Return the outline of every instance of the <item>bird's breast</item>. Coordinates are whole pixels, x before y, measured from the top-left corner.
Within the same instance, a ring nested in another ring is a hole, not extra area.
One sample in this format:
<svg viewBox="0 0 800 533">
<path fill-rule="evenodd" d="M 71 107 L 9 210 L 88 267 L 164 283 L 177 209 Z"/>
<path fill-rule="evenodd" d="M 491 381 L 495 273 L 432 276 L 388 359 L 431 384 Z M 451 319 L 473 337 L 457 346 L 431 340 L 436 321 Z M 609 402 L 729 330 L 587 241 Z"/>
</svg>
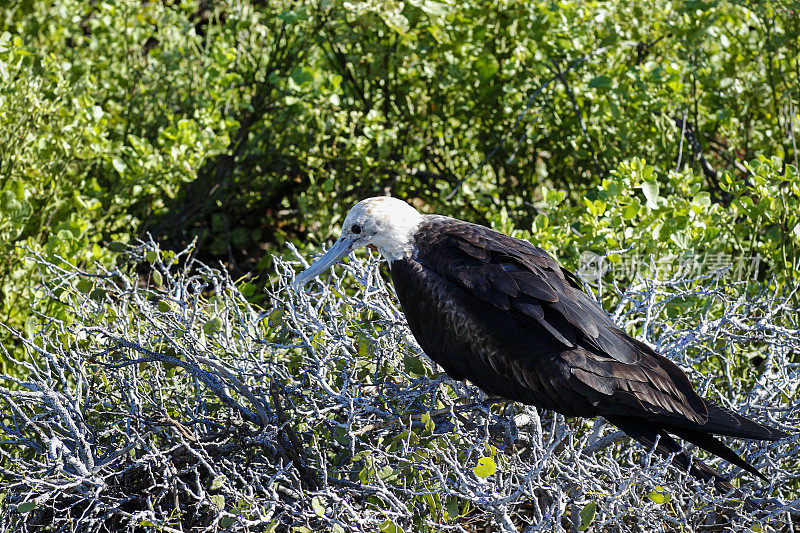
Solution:
<svg viewBox="0 0 800 533">
<path fill-rule="evenodd" d="M 565 377 L 566 368 L 559 364 L 557 354 L 536 340 L 532 332 L 521 326 L 513 317 L 492 308 L 413 259 L 406 258 L 392 263 L 391 270 L 397 294 L 413 335 L 427 355 L 442 367 L 452 378 L 469 380 L 489 394 L 558 411 L 571 416 L 586 415 L 586 409 L 564 404 L 555 390 Z"/>
</svg>

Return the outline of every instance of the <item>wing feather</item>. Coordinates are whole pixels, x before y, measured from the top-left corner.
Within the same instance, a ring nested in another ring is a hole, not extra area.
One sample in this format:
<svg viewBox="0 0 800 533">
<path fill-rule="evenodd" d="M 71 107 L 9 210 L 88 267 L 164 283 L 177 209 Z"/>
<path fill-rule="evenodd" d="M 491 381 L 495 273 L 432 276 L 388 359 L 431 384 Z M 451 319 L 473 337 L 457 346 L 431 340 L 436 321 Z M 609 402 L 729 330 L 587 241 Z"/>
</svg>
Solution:
<svg viewBox="0 0 800 533">
<path fill-rule="evenodd" d="M 675 365 L 620 330 L 600 306 L 579 288 L 577 277 L 563 269 L 542 249 L 483 227 L 444 217 L 430 217 L 425 231 L 436 235 L 418 243 L 417 262 L 488 307 L 479 310 L 476 302 L 474 321 L 503 332 L 497 335 L 503 350 L 475 347 L 475 360 L 462 365 L 478 384 L 491 381 L 496 388 L 499 375 L 521 387 L 518 395 L 539 395 L 539 400 L 530 403 L 567 406 L 565 413 L 586 413 L 590 405 L 597 413 L 655 415 L 701 423 L 709 417 L 706 406 L 683 374 Z M 558 357 L 558 361 L 547 359 L 548 352 Z M 488 370 L 490 375 L 482 379 L 481 372 Z"/>
</svg>

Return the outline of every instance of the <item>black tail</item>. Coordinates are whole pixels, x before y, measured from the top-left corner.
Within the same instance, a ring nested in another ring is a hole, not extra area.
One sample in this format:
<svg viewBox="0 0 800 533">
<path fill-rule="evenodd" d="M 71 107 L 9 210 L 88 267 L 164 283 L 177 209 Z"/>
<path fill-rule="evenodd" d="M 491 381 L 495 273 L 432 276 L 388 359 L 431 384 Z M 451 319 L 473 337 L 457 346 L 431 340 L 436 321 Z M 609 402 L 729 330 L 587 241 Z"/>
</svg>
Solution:
<svg viewBox="0 0 800 533">
<path fill-rule="evenodd" d="M 768 478 L 758 471 L 753 465 L 749 463 L 727 446 L 711 435 L 699 430 L 694 430 L 679 428 L 671 428 L 669 431 L 681 438 L 695 445 L 736 465 L 768 482 Z"/>
<path fill-rule="evenodd" d="M 673 462 L 679 467 L 702 480 L 713 479 L 718 488 L 726 491 L 734 488 L 720 474 L 700 460 L 693 460 L 669 434 L 669 432 L 697 446 L 734 464 L 766 481 L 769 480 L 751 464 L 742 458 L 713 435 L 722 435 L 740 438 L 773 441 L 790 436 L 783 431 L 763 425 L 704 399 L 708 412 L 708 421 L 701 426 L 687 420 L 684 425 L 671 420 L 665 423 L 632 416 L 607 416 L 608 420 L 632 437 L 652 449 L 658 436 L 659 443 L 655 450 L 664 455 L 675 454 Z"/>
<path fill-rule="evenodd" d="M 694 427 L 689 429 L 697 429 L 705 433 L 742 438 L 773 441 L 788 437 L 789 434 L 777 429 L 756 422 L 707 400 L 705 402 L 708 412 L 708 421 L 701 428 Z M 695 443 L 699 446 L 703 447 L 702 445 Z"/>
<path fill-rule="evenodd" d="M 605 417 L 615 426 L 650 449 L 655 446 L 655 450 L 663 456 L 674 454 L 673 463 L 681 469 L 702 480 L 712 480 L 720 491 L 725 493 L 736 489 L 722 475 L 702 461 L 692 457 L 684 451 L 682 447 L 663 429 L 657 427 L 653 422 L 633 417 L 626 417 Z M 730 451 L 734 456 L 738 457 L 734 452 Z"/>
</svg>

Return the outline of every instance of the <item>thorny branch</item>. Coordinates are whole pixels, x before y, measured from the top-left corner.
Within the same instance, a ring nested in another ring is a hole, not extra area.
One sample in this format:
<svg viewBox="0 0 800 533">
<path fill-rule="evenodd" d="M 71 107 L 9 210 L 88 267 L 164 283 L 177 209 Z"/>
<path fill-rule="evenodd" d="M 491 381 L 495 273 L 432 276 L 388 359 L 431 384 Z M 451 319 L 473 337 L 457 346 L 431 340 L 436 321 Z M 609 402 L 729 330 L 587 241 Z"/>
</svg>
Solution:
<svg viewBox="0 0 800 533">
<path fill-rule="evenodd" d="M 423 356 L 411 335 L 375 259 L 349 261 L 326 281 L 298 295 L 287 290 L 299 264 L 276 258 L 277 277 L 268 309 L 250 304 L 226 274 L 192 259 L 191 249 L 174 255 L 146 241 L 124 253 L 113 271 L 85 269 L 33 255 L 41 273 L 39 309 L 50 309 L 16 335 L 19 348 L 2 348 L 15 367 L 0 379 L 0 531 L 137 531 L 149 526 L 165 531 L 291 531 L 375 531 L 396 526 L 411 530 L 565 531 L 581 525 L 580 510 L 595 503 L 594 528 L 626 531 L 719 528 L 735 531 L 791 529 L 798 519 L 798 439 L 774 443 L 727 442 L 771 477 L 771 483 L 741 477 L 743 496 L 758 504 L 754 512 L 743 511 L 743 501 L 729 498 L 669 467 L 669 462 L 630 442 L 603 421 L 570 420 L 526 406 L 489 400 L 468 384 L 452 381 Z M 786 297 L 764 286 L 756 295 L 714 276 L 665 282 L 642 279 L 617 295 L 616 320 L 649 341 L 688 372 L 700 391 L 730 408 L 795 433 L 800 379 L 798 316 Z M 482 478 L 474 468 L 485 457 L 493 458 L 497 472 Z M 738 474 L 729 464 L 709 459 L 721 471 Z M 669 495 L 669 502 L 650 497 L 655 490 Z"/>
</svg>

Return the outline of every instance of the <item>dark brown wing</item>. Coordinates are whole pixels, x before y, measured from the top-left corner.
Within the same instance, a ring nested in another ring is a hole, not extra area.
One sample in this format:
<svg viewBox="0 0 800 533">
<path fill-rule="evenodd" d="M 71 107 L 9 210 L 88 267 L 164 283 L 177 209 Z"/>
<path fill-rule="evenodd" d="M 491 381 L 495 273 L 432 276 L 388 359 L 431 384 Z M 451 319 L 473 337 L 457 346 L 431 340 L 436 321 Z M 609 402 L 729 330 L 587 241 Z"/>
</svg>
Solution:
<svg viewBox="0 0 800 533">
<path fill-rule="evenodd" d="M 425 351 L 454 377 L 471 380 L 488 392 L 560 411 L 568 416 L 621 415 L 663 419 L 677 425 L 703 425 L 708 415 L 706 405 L 677 366 L 619 329 L 598 304 L 578 288 L 577 280 L 542 249 L 484 227 L 444 217 L 428 216 L 417 234 L 418 252 L 414 259 L 399 260 L 392 264 L 392 276 L 412 330 Z"/>
</svg>

